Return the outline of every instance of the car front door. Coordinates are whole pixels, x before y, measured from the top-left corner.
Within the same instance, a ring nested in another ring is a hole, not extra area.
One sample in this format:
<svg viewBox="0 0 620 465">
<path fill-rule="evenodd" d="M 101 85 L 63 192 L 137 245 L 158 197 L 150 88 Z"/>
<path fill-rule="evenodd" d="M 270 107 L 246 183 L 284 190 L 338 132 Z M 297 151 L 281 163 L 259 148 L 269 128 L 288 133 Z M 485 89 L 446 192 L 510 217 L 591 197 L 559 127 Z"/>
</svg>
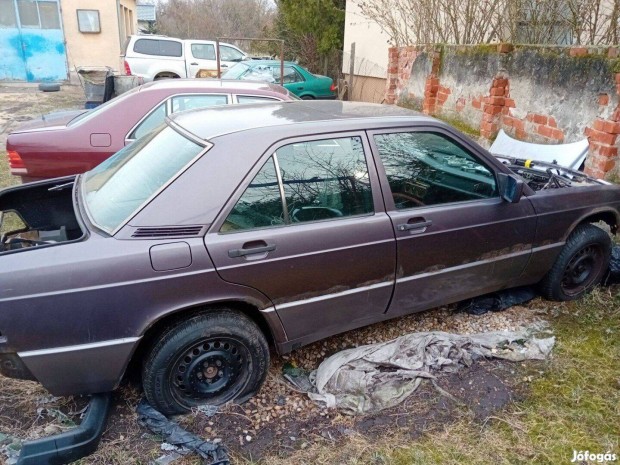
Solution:
<svg viewBox="0 0 620 465">
<path fill-rule="evenodd" d="M 278 315 L 283 323 L 292 348 L 381 318 L 387 308 L 394 284 L 396 254 L 394 232 L 384 208 L 374 164 L 368 160 L 369 148 L 364 133 L 348 133 L 335 136 L 320 136 L 284 141 L 264 155 L 205 238 L 207 248 L 221 277 L 227 281 L 256 288 L 270 298 Z"/>
<path fill-rule="evenodd" d="M 389 311 L 397 314 L 423 310 L 494 291 L 507 287 L 519 277 L 530 257 L 536 228 L 536 217 L 530 202 L 525 196 L 517 203 L 506 202 L 499 195 L 496 168 L 468 142 L 438 128 L 410 130 L 375 131 L 370 134 L 371 143 L 375 152 L 387 208 L 397 239 L 397 282 Z"/>
</svg>

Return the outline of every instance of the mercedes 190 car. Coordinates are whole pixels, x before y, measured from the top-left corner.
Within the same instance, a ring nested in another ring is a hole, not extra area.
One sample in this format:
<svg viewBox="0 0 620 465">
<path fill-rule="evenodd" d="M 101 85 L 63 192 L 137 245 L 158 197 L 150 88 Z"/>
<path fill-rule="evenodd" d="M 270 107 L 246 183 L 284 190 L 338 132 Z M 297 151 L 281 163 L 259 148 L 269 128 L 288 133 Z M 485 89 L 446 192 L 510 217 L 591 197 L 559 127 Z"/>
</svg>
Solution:
<svg viewBox="0 0 620 465">
<path fill-rule="evenodd" d="M 0 192 L 0 209 L 3 213 L 0 258 L 0 369 L 5 376 L 37 380 L 56 396 L 111 391 L 120 383 L 129 365 L 140 367 L 145 394 L 153 406 L 167 414 L 183 412 L 201 404 L 245 400 L 259 389 L 267 373 L 271 344 L 279 354 L 344 331 L 510 287 L 536 284 L 545 298 L 573 300 L 597 285 L 608 267 L 611 247 L 610 232 L 615 233 L 620 219 L 620 187 L 575 172 L 513 159 L 499 160 L 445 123 L 396 107 L 348 102 L 295 102 L 212 107 L 170 115 L 164 124 L 85 174 L 8 188 Z"/>
</svg>

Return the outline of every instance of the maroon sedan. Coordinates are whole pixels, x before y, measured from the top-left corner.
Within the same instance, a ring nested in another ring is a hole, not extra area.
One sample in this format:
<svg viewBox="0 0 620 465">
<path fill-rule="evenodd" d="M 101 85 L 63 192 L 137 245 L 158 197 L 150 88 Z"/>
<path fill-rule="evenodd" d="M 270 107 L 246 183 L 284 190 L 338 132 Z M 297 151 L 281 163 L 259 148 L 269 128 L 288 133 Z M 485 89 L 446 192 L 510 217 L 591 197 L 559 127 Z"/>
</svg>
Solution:
<svg viewBox="0 0 620 465">
<path fill-rule="evenodd" d="M 259 82 L 215 80 L 186 80 L 176 79 L 149 83 L 134 89 L 92 110 L 81 110 L 52 113 L 22 125 L 10 134 L 7 141 L 7 150 L 11 174 L 21 177 L 23 182 L 27 182 L 76 174 L 90 170 L 122 148 L 163 123 L 166 116 L 181 111 L 218 105 L 291 100 L 296 99 L 289 91 L 278 85 Z"/>
</svg>

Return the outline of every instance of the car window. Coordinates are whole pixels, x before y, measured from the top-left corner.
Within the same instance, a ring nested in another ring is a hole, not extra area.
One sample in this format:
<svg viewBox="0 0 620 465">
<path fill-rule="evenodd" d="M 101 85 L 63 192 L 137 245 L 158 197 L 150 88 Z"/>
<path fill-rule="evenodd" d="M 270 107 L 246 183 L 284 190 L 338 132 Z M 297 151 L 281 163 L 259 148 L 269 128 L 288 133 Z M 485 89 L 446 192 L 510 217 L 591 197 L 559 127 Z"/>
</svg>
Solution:
<svg viewBox="0 0 620 465">
<path fill-rule="evenodd" d="M 243 60 L 244 56 L 241 52 L 234 48 L 224 45 L 220 45 L 220 59 L 223 61 L 239 61 Z"/>
<path fill-rule="evenodd" d="M 154 55 L 176 57 L 182 57 L 182 45 L 180 42 L 168 40 L 150 39 L 138 39 L 134 44 L 133 50 L 137 53 L 149 55 Z"/>
<path fill-rule="evenodd" d="M 250 67 L 245 63 L 237 63 L 226 71 L 226 72 L 222 74 L 222 79 L 239 79 Z"/>
<path fill-rule="evenodd" d="M 146 117 L 135 129 L 130 135 L 127 139 L 137 139 L 141 137 L 149 132 L 156 127 L 164 123 L 166 115 L 166 106 L 165 102 L 161 104 Z"/>
<path fill-rule="evenodd" d="M 284 74 L 284 78 L 283 82 L 284 84 L 304 81 L 303 77 L 292 67 L 286 65 L 283 70 Z M 272 67 L 273 77 L 276 83 L 280 84 L 280 66 Z"/>
<path fill-rule="evenodd" d="M 374 209 L 368 172 L 361 137 L 347 137 L 289 144 L 277 150 L 275 156 L 279 167 L 286 210 L 282 204 L 274 163 L 271 159 L 266 163 L 239 200 L 225 221 L 220 231 L 223 232 L 260 227 L 336 219 L 373 213 Z"/>
<path fill-rule="evenodd" d="M 242 104 L 243 103 L 256 103 L 265 102 L 280 101 L 280 99 L 268 97 L 260 96 L 246 96 L 238 95 L 237 98 L 238 103 Z"/>
<path fill-rule="evenodd" d="M 193 109 L 202 108 L 219 105 L 225 105 L 228 103 L 228 99 L 226 95 L 187 95 L 183 96 L 177 96 L 172 98 L 172 112 L 174 113 Z"/>
<path fill-rule="evenodd" d="M 260 170 L 230 213 L 219 232 L 227 232 L 279 225 L 284 224 L 283 207 L 273 158 L 271 157 Z"/>
<path fill-rule="evenodd" d="M 216 60 L 215 51 L 215 46 L 211 44 L 191 44 L 191 52 L 194 58 L 200 59 L 211 60 Z"/>
<path fill-rule="evenodd" d="M 467 201 L 498 196 L 496 182 L 492 171 L 475 157 L 451 139 L 439 134 L 426 132 L 400 132 L 402 133 L 381 134 L 374 137 L 397 210 L 462 201 Z"/>
<path fill-rule="evenodd" d="M 82 187 L 88 215 L 93 223 L 111 234 L 126 221 L 147 201 L 180 173 L 203 152 L 204 148 L 167 126 L 163 126 L 124 148 L 84 175 L 82 179 Z"/>
</svg>

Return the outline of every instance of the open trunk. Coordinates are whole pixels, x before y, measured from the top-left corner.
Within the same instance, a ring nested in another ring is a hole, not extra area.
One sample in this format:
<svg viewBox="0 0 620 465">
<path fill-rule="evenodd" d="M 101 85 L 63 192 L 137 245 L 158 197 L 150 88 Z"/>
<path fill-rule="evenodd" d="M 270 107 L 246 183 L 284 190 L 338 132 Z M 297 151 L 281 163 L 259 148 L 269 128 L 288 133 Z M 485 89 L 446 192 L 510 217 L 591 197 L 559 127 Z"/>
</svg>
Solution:
<svg viewBox="0 0 620 465">
<path fill-rule="evenodd" d="M 70 177 L 40 182 L 10 188 L 0 191 L 0 253 L 16 251 L 57 244 L 80 239 L 84 234 L 78 222 L 74 208 L 72 196 L 75 177 Z"/>
</svg>

